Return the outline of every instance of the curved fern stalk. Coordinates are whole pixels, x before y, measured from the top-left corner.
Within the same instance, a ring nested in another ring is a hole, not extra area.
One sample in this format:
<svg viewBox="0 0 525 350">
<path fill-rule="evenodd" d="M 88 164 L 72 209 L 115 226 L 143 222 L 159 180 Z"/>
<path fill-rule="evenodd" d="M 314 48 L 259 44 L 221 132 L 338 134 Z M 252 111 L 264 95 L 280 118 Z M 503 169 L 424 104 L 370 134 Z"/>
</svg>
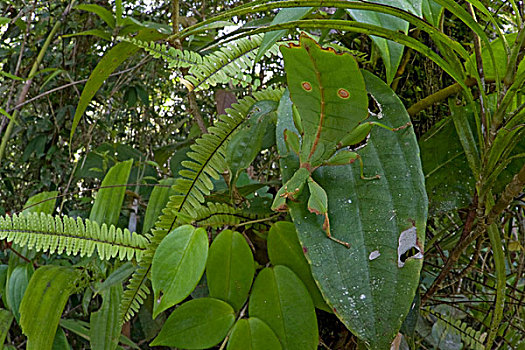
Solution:
<svg viewBox="0 0 525 350">
<path fill-rule="evenodd" d="M 54 216 L 42 213 L 27 213 L 29 214 L 0 217 L 0 238 L 34 250 L 60 254 L 64 252 L 69 255 L 91 256 L 96 249 L 100 259 L 107 260 L 118 256 L 122 260 L 140 259 L 148 244 L 148 239 L 142 236 L 125 229 L 116 228 L 112 225 L 108 227 L 105 223 L 101 226 L 97 223 L 88 219 Z"/>
<path fill-rule="evenodd" d="M 184 76 L 184 85 L 191 91 L 207 89 L 218 84 L 226 84 L 230 82 L 246 87 L 252 83 L 250 76 L 244 73 L 252 68 L 256 52 L 262 42 L 263 34 L 249 37 L 244 37 L 229 43 L 225 46 L 205 56 L 193 51 L 176 49 L 170 46 L 149 42 L 145 42 L 131 38 L 119 37 L 117 39 L 129 42 L 143 49 L 156 58 L 163 58 L 168 64 L 168 68 L 189 68 L 188 74 Z M 274 44 L 266 53 L 266 56 L 278 55 L 278 44 Z"/>
<path fill-rule="evenodd" d="M 119 36 L 115 39 L 122 41 L 128 42 L 138 47 L 143 49 L 155 58 L 161 58 L 168 63 L 168 68 L 189 68 L 195 65 L 199 65 L 203 62 L 203 58 L 198 52 L 187 50 L 180 50 L 165 44 L 160 44 L 158 43 L 138 40 L 134 38 L 124 37 Z"/>
<path fill-rule="evenodd" d="M 191 147 L 191 151 L 187 154 L 192 160 L 183 162 L 184 169 L 179 172 L 180 176 L 173 187 L 178 194 L 171 197 L 152 231 L 153 235 L 137 269 L 132 276 L 123 297 L 120 311 L 123 320 L 129 320 L 138 310 L 149 291 L 146 285 L 150 271 L 152 259 L 159 244 L 166 235 L 183 221 L 177 218 L 182 217 L 197 218 L 199 209 L 204 201 L 206 196 L 210 194 L 213 188 L 213 184 L 210 178 L 218 179 L 225 168 L 225 147 L 232 135 L 236 132 L 246 119 L 247 114 L 255 102 L 263 100 L 279 101 L 283 91 L 282 89 L 268 89 L 242 99 L 227 110 L 228 115 L 221 115 L 218 122 L 214 126 L 209 128 L 209 133 L 201 136 Z"/>
<path fill-rule="evenodd" d="M 243 88 L 251 84 L 250 76 L 244 73 L 251 69 L 255 58 L 257 49 L 259 48 L 263 38 L 262 34 L 244 38 L 233 41 L 214 52 L 205 56 L 202 64 L 191 67 L 188 74 L 184 78 L 192 84 L 195 91 L 200 90 L 207 89 L 218 84 L 225 84 L 231 81 L 235 84 L 240 84 Z M 279 55 L 279 43 L 272 46 L 265 54 L 266 57 L 275 56 Z"/>
<path fill-rule="evenodd" d="M 228 225 L 232 226 L 237 225 L 243 222 L 254 220 L 258 218 L 258 216 L 254 214 L 248 213 L 244 210 L 235 208 L 225 203 L 207 203 L 207 206 L 201 206 L 197 211 L 197 215 L 191 224 L 202 227 L 215 227 L 213 228 L 222 227 Z"/>
</svg>

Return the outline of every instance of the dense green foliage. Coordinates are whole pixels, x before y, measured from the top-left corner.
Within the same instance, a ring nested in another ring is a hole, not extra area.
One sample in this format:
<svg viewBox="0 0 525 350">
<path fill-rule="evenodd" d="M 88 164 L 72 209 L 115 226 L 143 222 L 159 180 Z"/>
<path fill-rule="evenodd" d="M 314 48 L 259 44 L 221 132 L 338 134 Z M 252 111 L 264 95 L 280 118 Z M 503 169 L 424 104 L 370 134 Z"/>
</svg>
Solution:
<svg viewBox="0 0 525 350">
<path fill-rule="evenodd" d="M 27 2 L 12 0 L 0 4 L 0 236 L 3 240 L 0 256 L 0 348 L 55 349 L 148 349 L 154 347 L 252 349 L 493 349 L 519 349 L 525 346 L 525 202 L 525 109 L 523 90 L 525 82 L 525 9 L 522 1 L 383 0 L 374 2 L 326 0 L 225 1 Z"/>
</svg>

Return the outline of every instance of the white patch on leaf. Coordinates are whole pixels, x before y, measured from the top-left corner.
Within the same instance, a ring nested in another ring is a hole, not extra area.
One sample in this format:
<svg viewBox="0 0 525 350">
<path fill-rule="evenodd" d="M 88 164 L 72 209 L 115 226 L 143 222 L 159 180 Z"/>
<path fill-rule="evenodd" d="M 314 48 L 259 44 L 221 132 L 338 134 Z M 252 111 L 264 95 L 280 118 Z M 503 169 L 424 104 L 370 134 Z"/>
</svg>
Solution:
<svg viewBox="0 0 525 350">
<path fill-rule="evenodd" d="M 419 244 L 417 237 L 417 231 L 415 226 L 412 227 L 404 231 L 400 234 L 398 248 L 398 266 L 399 268 L 403 267 L 407 259 L 413 258 L 414 259 L 423 259 L 423 254 L 422 249 Z"/>
<path fill-rule="evenodd" d="M 379 251 L 377 250 L 373 251 L 369 254 L 369 260 L 373 260 L 377 258 L 381 255 Z"/>
</svg>

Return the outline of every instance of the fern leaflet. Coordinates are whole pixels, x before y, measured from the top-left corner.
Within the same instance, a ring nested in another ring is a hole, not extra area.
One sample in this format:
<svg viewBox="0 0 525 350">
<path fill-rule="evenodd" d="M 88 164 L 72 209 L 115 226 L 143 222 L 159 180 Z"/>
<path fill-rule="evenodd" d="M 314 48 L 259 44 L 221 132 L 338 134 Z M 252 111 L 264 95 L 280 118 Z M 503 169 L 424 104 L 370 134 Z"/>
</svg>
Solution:
<svg viewBox="0 0 525 350">
<path fill-rule="evenodd" d="M 152 42 L 144 42 L 132 38 L 118 37 L 118 39 L 129 42 L 145 50 L 154 57 L 164 59 L 168 64 L 168 68 L 189 68 L 188 74 L 184 76 L 183 83 L 190 90 L 202 90 L 218 84 L 225 84 L 231 81 L 235 84 L 239 84 L 243 87 L 250 85 L 257 87 L 255 82 L 252 81 L 250 75 L 245 74 L 246 71 L 252 68 L 256 52 L 262 42 L 263 34 L 245 38 L 243 38 L 233 41 L 226 46 L 205 56 L 193 51 L 176 49 L 172 47 Z M 265 56 L 278 55 L 278 45 L 276 44 L 266 52 Z"/>
<path fill-rule="evenodd" d="M 122 260 L 140 259 L 148 244 L 148 239 L 143 236 L 133 233 L 126 229 L 117 228 L 113 225 L 108 227 L 105 223 L 101 226 L 97 223 L 88 219 L 54 216 L 42 213 L 27 213 L 29 214 L 0 217 L 0 238 L 34 250 L 60 254 L 64 252 L 68 255 L 92 256 L 96 248 L 101 260 L 118 257 Z"/>
<path fill-rule="evenodd" d="M 192 160 L 183 162 L 184 169 L 179 172 L 180 176 L 173 187 L 177 194 L 171 197 L 152 231 L 152 237 L 150 243 L 139 264 L 139 268 L 135 271 L 125 292 L 121 307 L 121 315 L 128 321 L 138 309 L 142 303 L 148 290 L 144 285 L 148 278 L 153 257 L 158 246 L 162 240 L 171 230 L 177 226 L 179 214 L 185 217 L 198 218 L 197 214 L 206 196 L 210 194 L 213 188 L 213 184 L 210 178 L 218 179 L 225 168 L 225 147 L 227 142 L 243 123 L 250 109 L 256 101 L 267 100 L 279 101 L 282 94 L 282 89 L 268 89 L 242 99 L 227 110 L 228 115 L 221 115 L 215 126 L 209 128 L 209 133 L 201 136 L 191 147 L 191 151 L 187 154 Z"/>
<path fill-rule="evenodd" d="M 224 203 L 207 203 L 207 206 L 201 206 L 198 211 L 197 214 L 192 223 L 194 225 L 202 227 L 215 227 L 213 228 L 222 227 L 228 225 L 232 226 L 247 221 L 257 219 L 257 215 L 251 214 L 241 209 L 238 209 Z"/>
</svg>

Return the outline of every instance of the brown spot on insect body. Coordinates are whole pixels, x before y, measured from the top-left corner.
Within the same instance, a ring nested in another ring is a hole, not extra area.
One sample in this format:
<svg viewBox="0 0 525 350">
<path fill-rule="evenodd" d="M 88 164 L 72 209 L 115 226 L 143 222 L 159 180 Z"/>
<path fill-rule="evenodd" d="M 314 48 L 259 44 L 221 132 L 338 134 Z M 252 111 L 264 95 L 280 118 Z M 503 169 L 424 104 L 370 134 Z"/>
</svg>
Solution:
<svg viewBox="0 0 525 350">
<path fill-rule="evenodd" d="M 349 91 L 343 88 L 340 88 L 337 92 L 338 96 L 343 99 L 348 99 L 350 97 L 350 93 L 348 92 Z"/>
<path fill-rule="evenodd" d="M 302 250 L 303 248 L 303 253 L 307 253 L 308 251 L 307 247 L 304 247 L 303 245 Z"/>
<path fill-rule="evenodd" d="M 310 83 L 308 82 L 304 82 L 301 84 L 303 89 L 308 92 L 310 92 L 312 89 L 312 87 Z"/>
</svg>

